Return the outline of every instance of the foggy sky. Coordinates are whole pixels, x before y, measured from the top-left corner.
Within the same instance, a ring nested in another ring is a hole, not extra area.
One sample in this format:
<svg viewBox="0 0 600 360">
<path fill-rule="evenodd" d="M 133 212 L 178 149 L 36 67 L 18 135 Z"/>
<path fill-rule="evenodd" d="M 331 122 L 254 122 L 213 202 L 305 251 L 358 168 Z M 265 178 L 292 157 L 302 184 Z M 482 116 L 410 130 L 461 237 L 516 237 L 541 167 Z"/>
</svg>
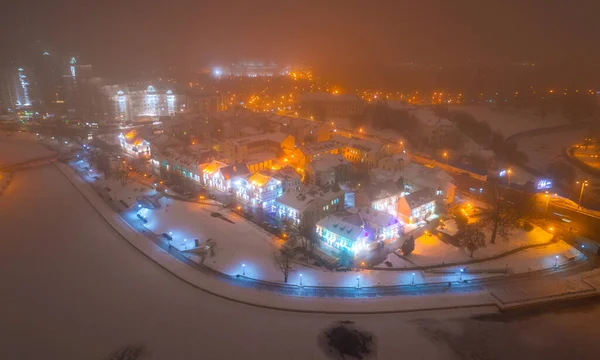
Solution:
<svg viewBox="0 0 600 360">
<path fill-rule="evenodd" d="M 310 62 L 323 65 L 360 63 L 379 64 L 407 61 L 443 62 L 460 60 L 471 57 L 493 60 L 511 60 L 554 61 L 576 60 L 591 61 L 598 56 L 595 24 L 600 2 L 591 0 L 390 0 L 278 0 L 228 0 L 224 1 L 184 0 L 159 1 L 155 0 L 102 0 L 7 0 L 1 15 L 0 32 L 5 58 L 20 44 L 36 40 L 51 42 L 61 50 L 76 52 L 88 58 L 100 68 L 137 67 L 136 63 L 151 66 L 199 66 L 207 62 L 255 59 Z"/>
</svg>

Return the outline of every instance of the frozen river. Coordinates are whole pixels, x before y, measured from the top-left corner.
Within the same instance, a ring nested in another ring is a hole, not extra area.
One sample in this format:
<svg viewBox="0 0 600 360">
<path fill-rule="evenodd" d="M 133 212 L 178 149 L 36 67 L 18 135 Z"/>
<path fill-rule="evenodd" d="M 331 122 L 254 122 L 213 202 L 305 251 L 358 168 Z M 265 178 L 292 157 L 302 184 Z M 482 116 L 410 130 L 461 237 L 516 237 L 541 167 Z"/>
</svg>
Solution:
<svg viewBox="0 0 600 360">
<path fill-rule="evenodd" d="M 128 346 L 144 347 L 144 359 L 329 359 L 317 340 L 322 331 L 336 321 L 351 320 L 375 336 L 378 359 L 565 359 L 593 359 L 600 350 L 600 308 L 597 303 L 581 305 L 572 310 L 555 310 L 538 315 L 493 315 L 483 318 L 473 318 L 475 314 L 492 309 L 376 315 L 339 316 L 275 311 L 238 304 L 207 294 L 181 281 L 138 252 L 114 232 L 57 169 L 50 165 L 15 173 L 13 181 L 0 200 L 0 359 L 107 359 L 115 350 Z M 0 165 L 47 154 L 43 150 L 0 134 Z"/>
</svg>

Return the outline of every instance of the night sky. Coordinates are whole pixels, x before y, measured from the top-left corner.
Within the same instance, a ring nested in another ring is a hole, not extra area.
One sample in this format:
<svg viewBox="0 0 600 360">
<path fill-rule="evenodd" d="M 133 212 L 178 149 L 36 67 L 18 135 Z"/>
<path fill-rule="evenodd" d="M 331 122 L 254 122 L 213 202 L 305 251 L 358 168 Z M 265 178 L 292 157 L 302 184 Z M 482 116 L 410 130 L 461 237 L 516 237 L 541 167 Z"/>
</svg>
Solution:
<svg viewBox="0 0 600 360">
<path fill-rule="evenodd" d="M 199 67 L 208 62 L 221 62 L 243 59 L 271 59 L 289 62 L 304 61 L 319 65 L 367 63 L 376 65 L 410 61 L 441 63 L 476 58 L 488 61 L 594 61 L 598 56 L 596 17 L 600 10 L 600 0 L 422 0 L 361 1 L 351 0 L 229 0 L 225 1 L 181 0 L 168 1 L 148 0 L 93 0 L 7 0 L 3 6 L 0 36 L 6 50 L 1 56 L 9 57 L 20 44 L 41 40 L 55 45 L 62 51 L 76 52 L 88 58 L 99 68 L 108 70 L 139 66 L 164 66 Z"/>
</svg>

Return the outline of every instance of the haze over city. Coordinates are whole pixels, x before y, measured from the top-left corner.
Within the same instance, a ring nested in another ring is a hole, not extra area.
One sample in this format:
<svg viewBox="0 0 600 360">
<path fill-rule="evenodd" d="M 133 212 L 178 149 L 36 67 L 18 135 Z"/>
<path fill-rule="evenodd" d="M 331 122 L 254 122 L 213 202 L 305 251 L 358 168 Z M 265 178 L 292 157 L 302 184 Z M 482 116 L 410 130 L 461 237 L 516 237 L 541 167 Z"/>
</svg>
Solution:
<svg viewBox="0 0 600 360">
<path fill-rule="evenodd" d="M 595 359 L 600 350 L 600 304 L 600 51 L 595 44 L 598 1 L 521 0 L 487 1 L 202 1 L 118 1 L 22 0 L 3 4 L 0 28 L 0 207 L 1 359 L 413 359 Z"/>
</svg>

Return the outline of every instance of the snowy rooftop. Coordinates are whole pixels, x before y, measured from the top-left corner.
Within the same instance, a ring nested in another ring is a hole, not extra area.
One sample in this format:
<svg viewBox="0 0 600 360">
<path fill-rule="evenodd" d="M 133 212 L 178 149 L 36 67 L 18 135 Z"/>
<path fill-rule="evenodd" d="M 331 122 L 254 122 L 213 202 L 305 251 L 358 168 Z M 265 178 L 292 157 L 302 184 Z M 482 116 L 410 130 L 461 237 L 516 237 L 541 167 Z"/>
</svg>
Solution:
<svg viewBox="0 0 600 360">
<path fill-rule="evenodd" d="M 254 135 L 228 140 L 236 146 L 240 146 L 256 142 L 263 141 L 273 141 L 278 143 L 282 143 L 289 135 L 282 132 L 272 132 L 256 135 Z"/>
<path fill-rule="evenodd" d="M 326 171 L 330 169 L 340 165 L 349 164 L 349 161 L 345 159 L 343 155 L 339 154 L 323 154 L 310 163 L 307 167 L 311 167 L 315 171 Z"/>
<path fill-rule="evenodd" d="M 277 200 L 277 202 L 287 206 L 296 210 L 302 212 L 308 208 L 312 204 L 321 201 L 314 196 L 310 195 L 305 192 L 293 190 L 288 190 L 281 196 Z"/>
<path fill-rule="evenodd" d="M 221 168 L 225 168 L 229 165 L 225 163 L 220 161 L 214 160 L 209 163 L 205 164 L 202 165 L 203 169 L 203 172 L 209 174 L 213 174 L 220 170 Z"/>
<path fill-rule="evenodd" d="M 353 138 L 352 138 L 348 144 L 348 147 L 350 147 L 364 151 L 374 154 L 380 150 L 383 146 L 383 144 L 379 142 L 371 141 L 363 139 Z"/>
<path fill-rule="evenodd" d="M 302 146 L 300 149 L 304 155 L 309 156 L 321 154 L 338 149 L 342 149 L 345 145 L 341 142 L 334 140 L 328 140 L 326 141 L 318 142 Z"/>
<path fill-rule="evenodd" d="M 411 208 L 415 208 L 435 200 L 435 193 L 432 189 L 428 188 L 423 188 L 412 193 L 405 195 L 404 198 L 408 204 Z"/>
<path fill-rule="evenodd" d="M 248 180 L 248 182 L 249 182 L 255 186 L 260 187 L 264 187 L 272 178 L 271 176 L 262 172 L 257 172 L 251 176 Z"/>
<path fill-rule="evenodd" d="M 282 196 L 278 198 L 278 202 L 285 205 L 300 211 L 301 212 L 308 208 L 312 203 L 321 203 L 325 204 L 338 197 L 343 196 L 343 191 L 335 191 L 327 187 L 322 187 L 314 186 L 312 187 L 306 187 L 299 191 L 297 190 L 287 190 Z"/>
<path fill-rule="evenodd" d="M 407 165 L 401 170 L 400 175 L 407 181 L 435 188 L 444 186 L 453 181 L 453 178 L 443 170 L 439 168 L 430 168 L 413 162 Z"/>
<path fill-rule="evenodd" d="M 400 187 L 393 181 L 387 181 L 380 183 L 372 184 L 367 186 L 363 189 L 369 197 L 371 201 L 379 200 L 393 196 L 400 196 L 404 190 L 404 189 Z"/>
<path fill-rule="evenodd" d="M 196 166 L 201 164 L 200 160 L 194 157 L 190 156 L 184 154 L 181 149 L 173 148 L 168 148 L 161 152 L 162 157 L 172 160 L 180 164 L 191 166 Z"/>
<path fill-rule="evenodd" d="M 375 168 L 368 170 L 372 181 L 376 183 L 388 182 L 389 181 L 395 182 L 399 180 L 403 175 L 402 170 L 387 170 L 380 168 Z"/>
<path fill-rule="evenodd" d="M 321 227 L 344 238 L 349 239 L 356 240 L 362 236 L 366 236 L 364 228 L 364 223 L 358 214 L 352 214 L 345 212 L 331 214 L 318 222 L 317 221 L 317 226 Z"/>
<path fill-rule="evenodd" d="M 399 221 L 392 215 L 386 212 L 381 211 L 374 209 L 370 207 L 356 207 L 348 210 L 349 212 L 360 215 L 362 219 L 369 223 L 373 223 L 380 227 L 384 228 L 393 225 Z"/>
</svg>

